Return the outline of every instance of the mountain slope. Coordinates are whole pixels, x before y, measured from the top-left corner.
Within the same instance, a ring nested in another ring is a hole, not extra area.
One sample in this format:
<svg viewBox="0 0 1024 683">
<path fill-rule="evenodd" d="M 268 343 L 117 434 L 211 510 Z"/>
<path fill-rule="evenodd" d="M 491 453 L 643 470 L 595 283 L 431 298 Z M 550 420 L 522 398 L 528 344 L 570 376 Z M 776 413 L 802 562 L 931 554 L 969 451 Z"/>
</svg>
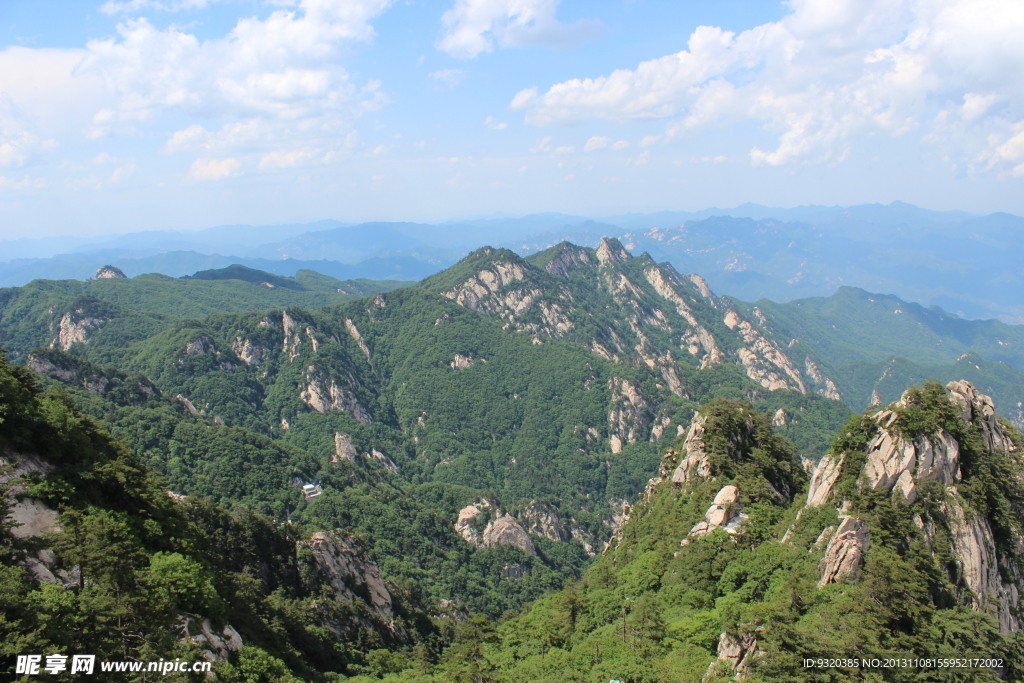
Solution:
<svg viewBox="0 0 1024 683">
<path fill-rule="evenodd" d="M 369 648 L 435 642 L 438 633 L 412 595 L 386 583 L 355 537 L 339 532 L 307 532 L 240 509 L 230 513 L 205 502 L 168 493 L 159 477 L 139 465 L 128 451 L 81 414 L 60 394 L 40 393 L 31 372 L 0 359 L 0 627 L 0 650 L 9 662 L 23 653 L 92 653 L 100 660 L 158 660 L 210 661 L 217 680 L 237 680 L 261 674 L 279 680 L 330 680 L 332 672 L 357 672 Z M 138 680 L 134 675 L 104 674 L 104 680 Z M 361 647 L 338 647 L 338 640 L 361 643 Z"/>
<path fill-rule="evenodd" d="M 885 680 L 989 680 L 1019 676 L 1022 567 L 1023 437 L 994 414 L 992 401 L 964 381 L 909 390 L 900 402 L 853 419 L 808 482 L 794 465 L 792 450 L 772 435 L 768 420 L 741 404 L 717 402 L 700 409 L 678 450 L 667 452 L 662 466 L 610 548 L 577 585 L 540 602 L 502 626 L 477 663 L 513 680 L 598 676 L 626 680 L 821 680 L 874 675 Z M 956 668 L 942 658 L 973 658 Z"/>
</svg>

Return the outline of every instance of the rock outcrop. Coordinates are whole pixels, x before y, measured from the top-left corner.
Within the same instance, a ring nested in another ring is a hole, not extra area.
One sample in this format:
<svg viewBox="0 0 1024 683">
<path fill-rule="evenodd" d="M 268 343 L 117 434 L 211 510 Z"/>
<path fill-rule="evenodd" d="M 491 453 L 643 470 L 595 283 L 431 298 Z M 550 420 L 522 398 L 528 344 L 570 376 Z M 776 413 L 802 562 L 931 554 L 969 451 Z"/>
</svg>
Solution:
<svg viewBox="0 0 1024 683">
<path fill-rule="evenodd" d="M 838 527 L 829 540 L 824 556 L 819 563 L 819 587 L 829 584 L 856 578 L 865 554 L 870 544 L 870 527 L 861 520 L 851 516 L 842 516 Z"/>
<path fill-rule="evenodd" d="M 466 541 L 477 547 L 493 547 L 503 544 L 513 545 L 532 555 L 536 555 L 536 549 L 529 535 L 514 517 L 495 507 L 491 501 L 485 499 L 469 505 L 460 510 L 454 528 Z M 482 531 L 478 529 L 483 523 L 476 520 L 482 515 L 488 520 Z"/>
<path fill-rule="evenodd" d="M 387 620 L 393 619 L 393 600 L 382 579 L 377 565 L 348 537 L 338 533 L 315 532 L 306 540 L 298 541 L 298 549 L 307 548 L 312 554 L 314 573 L 334 590 L 336 594 L 348 600 L 365 602 L 374 613 Z"/>
<path fill-rule="evenodd" d="M 743 522 L 749 517 L 740 511 L 742 507 L 739 503 L 739 491 L 736 486 L 727 485 L 718 492 L 712 504 L 705 513 L 705 518 L 697 523 L 681 542 L 682 546 L 688 545 L 692 540 L 706 536 L 719 529 L 723 530 L 731 535 L 739 533 Z"/>
<path fill-rule="evenodd" d="M 671 477 L 672 481 L 676 483 L 686 484 L 698 480 L 706 479 L 711 477 L 711 469 L 710 460 L 705 448 L 704 438 L 708 416 L 696 413 L 687 431 L 683 445 L 684 451 L 683 456 Z"/>
<path fill-rule="evenodd" d="M 126 274 L 120 269 L 111 265 L 104 265 L 97 270 L 94 276 L 95 279 L 127 279 Z"/>
<path fill-rule="evenodd" d="M 229 624 L 220 629 L 216 629 L 209 618 L 199 619 L 190 615 L 183 615 L 181 619 L 181 632 L 183 637 L 199 647 L 201 651 L 201 656 L 208 661 L 216 663 L 229 660 L 241 650 L 243 641 L 236 629 Z"/>
<path fill-rule="evenodd" d="M 311 365 L 307 368 L 305 385 L 300 387 L 299 397 L 311 408 L 320 413 L 326 413 L 333 410 L 344 410 L 350 412 L 357 421 L 366 424 L 372 423 L 372 419 L 369 413 L 352 392 L 339 385 L 334 379 L 329 377 Z M 350 384 L 355 384 L 354 378 L 349 376 Z"/>
<path fill-rule="evenodd" d="M 81 307 L 63 314 L 57 325 L 57 334 L 50 344 L 50 348 L 57 348 L 66 351 L 76 344 L 87 344 L 92 334 L 107 322 L 109 318 L 102 316 L 87 315 Z"/>
<path fill-rule="evenodd" d="M 975 609 L 993 614 L 1004 633 L 1017 630 L 1021 623 L 1020 591 L 1024 584 L 1024 572 L 1020 568 L 1024 553 L 1024 538 L 1016 531 L 1011 543 L 1003 543 L 1010 555 L 998 553 L 991 522 L 966 502 L 959 489 L 964 482 L 961 460 L 963 446 L 945 426 L 939 426 L 931 433 L 906 434 L 902 428 L 906 412 L 917 399 L 909 390 L 899 402 L 872 415 L 874 434 L 865 446 L 866 459 L 856 481 L 858 486 L 891 493 L 900 504 L 909 505 L 918 500 L 922 482 L 929 481 L 941 485 L 944 494 L 938 519 L 917 520 L 926 542 L 933 547 L 941 543 L 949 544 L 957 569 L 950 578 Z M 840 524 L 830 536 L 825 554 L 819 566 L 819 586 L 855 577 L 870 543 L 870 530 L 864 522 L 844 513 L 850 506 L 835 491 L 849 454 L 845 453 L 825 455 L 815 468 L 810 485 L 806 507 L 815 507 L 831 502 L 841 510 Z M 975 430 L 987 451 L 1013 452 L 1015 447 L 996 418 L 993 401 L 966 381 L 948 383 L 948 400 L 957 407 L 964 423 Z M 948 535 L 936 532 L 939 526 L 948 529 Z"/>
<path fill-rule="evenodd" d="M 642 395 L 638 386 L 628 379 L 617 376 L 608 381 L 612 405 L 608 415 L 609 437 L 609 445 L 612 453 L 620 453 L 624 444 L 633 443 L 645 437 L 651 418 L 648 401 Z"/>
<path fill-rule="evenodd" d="M 752 624 L 742 624 L 740 633 L 723 632 L 719 638 L 717 653 L 720 663 L 713 663 L 709 669 L 706 679 L 710 679 L 718 674 L 723 666 L 729 671 L 734 672 L 735 680 L 745 680 L 751 673 L 751 668 L 755 661 L 764 655 L 757 638 L 765 631 L 763 626 Z"/>
</svg>

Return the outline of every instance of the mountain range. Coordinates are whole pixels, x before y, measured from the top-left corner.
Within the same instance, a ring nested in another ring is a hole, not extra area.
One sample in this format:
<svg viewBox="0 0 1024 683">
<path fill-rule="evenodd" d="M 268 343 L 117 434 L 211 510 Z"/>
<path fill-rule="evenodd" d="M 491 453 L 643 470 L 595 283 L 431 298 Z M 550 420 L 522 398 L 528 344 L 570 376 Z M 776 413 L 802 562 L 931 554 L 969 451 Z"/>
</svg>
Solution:
<svg viewBox="0 0 1024 683">
<path fill-rule="evenodd" d="M 1024 219 L 1007 214 L 977 216 L 963 212 L 927 210 L 897 202 L 889 205 L 777 208 L 749 205 L 728 209 L 611 216 L 597 219 L 561 214 L 472 219 L 439 223 L 345 223 L 326 221 L 304 225 L 262 226 L 225 226 L 199 231 L 157 231 L 105 237 L 24 239 L 0 242 L 7 261 L 0 265 L 0 285 L 20 286 L 34 279 L 88 278 L 102 264 L 115 263 L 128 275 L 156 272 L 177 276 L 239 264 L 289 277 L 304 268 L 339 278 L 419 280 L 455 263 L 462 255 L 485 242 L 529 255 L 564 241 L 593 246 L 604 236 L 615 236 L 632 251 L 650 253 L 657 261 L 668 261 L 681 271 L 702 273 L 715 291 L 749 301 L 765 297 L 778 301 L 831 294 L 842 285 L 891 294 L 967 318 L 998 318 L 1008 322 L 1021 321 L 1024 309 L 1014 295 L 1021 285 L 1016 264 L 1024 255 L 1017 251 Z"/>
<path fill-rule="evenodd" d="M 5 579 L 24 597 L 4 603 L 12 639 L 39 629 L 29 603 L 45 601 L 45 616 L 87 620 L 108 614 L 111 594 L 130 625 L 109 638 L 82 631 L 75 644 L 122 656 L 194 654 L 203 642 L 227 681 L 241 667 L 276 672 L 264 680 L 331 680 L 327 673 L 434 680 L 580 676 L 586 671 L 636 681 L 744 675 L 765 667 L 784 677 L 800 670 L 791 657 L 812 652 L 921 653 L 973 629 L 985 637 L 962 642 L 986 656 L 1009 656 L 1019 608 L 1016 546 L 1019 462 L 1007 453 L 1024 445 L 1011 422 L 996 420 L 993 404 L 1020 425 L 1024 363 L 1022 328 L 993 320 L 977 321 L 847 286 L 827 297 L 749 302 L 716 293 L 708 280 L 605 236 L 593 249 L 562 241 L 531 252 L 484 246 L 418 283 L 344 280 L 302 269 L 289 277 L 237 264 L 176 278 L 161 274 L 127 277 L 120 263 L 101 268 L 88 280 L 40 280 L 0 290 L 0 339 L 11 364 L 1 367 L 2 457 L 29 482 L 11 504 L 28 530 L 6 538 Z M 927 618 L 861 610 L 849 629 L 861 639 L 879 622 L 877 643 L 796 642 L 847 605 L 897 602 L 897 594 L 870 592 L 887 581 L 946 630 L 926 631 Z M 97 557 L 113 538 L 125 559 L 108 572 Z M 39 647 L 61 647 L 56 631 L 39 637 Z M 931 377 L 952 385 L 903 391 Z M 232 553 L 218 558 L 216 542 L 229 543 Z M 813 604 L 782 599 L 813 594 Z"/>
</svg>

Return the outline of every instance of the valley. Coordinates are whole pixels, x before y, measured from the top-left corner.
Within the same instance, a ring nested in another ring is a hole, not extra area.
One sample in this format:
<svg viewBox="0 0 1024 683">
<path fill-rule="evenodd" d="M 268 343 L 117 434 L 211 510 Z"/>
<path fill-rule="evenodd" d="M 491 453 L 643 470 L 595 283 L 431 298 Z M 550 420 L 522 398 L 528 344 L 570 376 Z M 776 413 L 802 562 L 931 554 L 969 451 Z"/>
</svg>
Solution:
<svg viewBox="0 0 1024 683">
<path fill-rule="evenodd" d="M 132 588 L 143 602 L 151 599 L 139 572 L 174 551 L 181 567 L 203 566 L 215 613 L 172 600 L 160 609 L 231 629 L 248 646 L 211 652 L 222 672 L 256 657 L 309 681 L 334 673 L 409 677 L 414 659 L 425 680 L 505 675 L 517 680 L 587 671 L 575 651 L 606 650 L 604 661 L 647 670 L 636 681 L 713 671 L 713 659 L 736 660 L 720 672 L 748 670 L 757 653 L 787 651 L 787 644 L 749 645 L 741 632 L 714 646 L 699 629 L 737 615 L 710 606 L 731 593 L 721 584 L 701 598 L 668 597 L 669 536 L 685 542 L 675 556 L 712 552 L 732 558 L 726 539 L 774 557 L 768 538 L 810 533 L 792 515 L 826 521 L 827 512 L 796 510 L 812 471 L 811 490 L 831 461 L 856 412 L 912 403 L 903 390 L 926 380 L 968 380 L 1009 418 L 1020 424 L 1024 363 L 1020 328 L 996 321 L 970 321 L 890 297 L 846 287 L 828 298 L 749 303 L 715 293 L 703 277 L 631 252 L 617 239 L 604 237 L 594 249 L 563 242 L 526 256 L 486 246 L 418 283 L 336 279 L 306 270 L 290 278 L 238 265 L 181 278 L 158 275 L 127 277 L 113 266 L 87 281 L 46 281 L 0 290 L 0 335 L 22 403 L 60 401 L 83 413 L 73 422 L 108 431 L 113 441 L 97 450 L 96 464 L 65 474 L 61 445 L 41 454 L 28 436 L 5 442 L 5 456 L 16 469 L 38 460 L 41 481 L 31 495 L 65 519 L 125 513 L 113 490 L 89 499 L 81 488 L 114 458 L 160 473 L 131 485 L 145 510 L 158 490 L 175 504 L 144 515 L 205 520 L 189 542 L 130 532 Z M 593 628 L 558 622 L 559 600 L 594 600 L 595 580 L 630 602 L 654 630 L 619 653 L 612 634 L 616 617 L 580 606 Z M 69 589 L 86 565 L 69 549 L 23 563 Z M 260 575 L 258 613 L 238 613 L 234 571 Z M 208 539 L 237 536 L 234 565 L 211 559 Z M 985 423 L 1000 452 L 1016 449 L 1011 423 Z M 291 629 L 314 623 L 322 640 L 271 633 L 273 619 Z M 355 644 L 339 655 L 325 643 L 331 633 Z M 777 579 L 796 565 L 771 561 L 764 568 Z M 22 556 L 31 537 L 15 535 L 10 558 Z M 689 643 L 662 662 L 668 637 Z M 533 622 L 561 634 L 534 641 Z M 169 626 L 150 622 L 153 648 Z M 647 510 L 667 506 L 655 524 L 647 527 Z M 971 416 L 949 433 L 966 440 Z M 959 605 L 977 585 L 948 593 Z M 1013 535 L 1017 524 L 1001 518 L 999 533 Z M 692 516 L 714 499 L 703 526 Z M 329 595 L 333 611 L 310 607 Z M 459 669 L 466 661 L 484 667 L 475 673 Z M 47 528 L 67 535 L 65 520 Z M 711 481 L 733 483 L 710 491 Z"/>
</svg>

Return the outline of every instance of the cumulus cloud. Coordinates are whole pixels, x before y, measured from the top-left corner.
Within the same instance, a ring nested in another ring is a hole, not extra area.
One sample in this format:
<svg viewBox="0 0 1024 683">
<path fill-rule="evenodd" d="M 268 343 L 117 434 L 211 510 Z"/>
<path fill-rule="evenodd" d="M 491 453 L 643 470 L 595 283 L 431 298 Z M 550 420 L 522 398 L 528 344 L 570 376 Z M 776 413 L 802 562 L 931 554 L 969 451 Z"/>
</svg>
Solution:
<svg viewBox="0 0 1024 683">
<path fill-rule="evenodd" d="M 432 72 L 427 76 L 434 82 L 448 89 L 452 89 L 459 85 L 465 78 L 467 74 L 463 69 L 443 69 Z"/>
<path fill-rule="evenodd" d="M 135 13 L 146 11 L 178 12 L 186 10 L 201 9 L 218 0 L 175 0 L 171 1 L 153 0 L 109 0 L 99 7 L 100 12 L 109 15 Z"/>
<path fill-rule="evenodd" d="M 188 176 L 191 180 L 200 181 L 214 181 L 223 179 L 237 174 L 241 166 L 240 162 L 234 158 L 229 157 L 220 159 L 199 158 L 193 164 L 189 172 Z"/>
<path fill-rule="evenodd" d="M 702 25 L 690 34 L 685 49 L 595 78 L 576 78 L 552 85 L 545 92 L 532 87 L 516 93 L 509 106 L 524 113 L 526 123 L 543 127 L 597 120 L 667 119 L 666 137 L 686 135 L 696 129 L 751 120 L 777 136 L 773 147 L 750 149 L 753 164 L 780 165 L 799 161 L 840 162 L 859 135 L 898 136 L 913 134 L 946 148 L 947 157 L 1001 170 L 1017 169 L 1017 125 L 1024 125 L 1024 91 L 1018 76 L 1024 69 L 1024 5 L 1014 0 L 947 0 L 939 3 L 914 0 L 792 0 L 784 18 L 739 33 Z M 657 138 L 649 135 L 640 145 L 651 145 Z"/>
<path fill-rule="evenodd" d="M 597 21 L 584 20 L 573 24 L 561 23 L 556 16 L 557 0 L 456 0 L 455 4 L 442 17 L 444 32 L 437 44 L 438 49 L 457 58 L 473 58 L 483 53 L 492 51 L 497 47 L 519 47 L 533 45 L 552 47 L 564 47 L 578 44 L 592 37 L 598 28 Z"/>
<path fill-rule="evenodd" d="M 492 116 L 487 116 L 484 122 L 485 126 L 493 130 L 505 130 L 507 127 L 507 122 L 499 121 Z"/>
<path fill-rule="evenodd" d="M 243 18 L 225 37 L 202 41 L 184 29 L 172 26 L 161 30 L 145 18 L 126 18 L 118 24 L 116 37 L 88 42 L 86 55 L 76 72 L 101 79 L 115 100 L 95 114 L 88 134 L 96 139 L 169 113 L 179 112 L 204 122 L 172 133 L 164 149 L 171 153 L 193 151 L 226 155 L 234 164 L 201 157 L 188 173 L 191 179 L 205 180 L 225 177 L 241 170 L 279 168 L 336 155 L 352 140 L 353 124 L 366 112 L 377 108 L 387 100 L 376 80 L 357 83 L 340 64 L 344 46 L 374 38 L 371 21 L 390 6 L 392 0 L 302 0 L 293 8 L 273 10 L 266 18 Z M 199 0 L 182 0 L 176 3 L 159 3 L 167 8 L 203 5 Z M 251 155 L 250 163 L 240 164 L 238 155 Z M 309 154 L 309 150 L 323 147 L 322 154 Z"/>
</svg>

